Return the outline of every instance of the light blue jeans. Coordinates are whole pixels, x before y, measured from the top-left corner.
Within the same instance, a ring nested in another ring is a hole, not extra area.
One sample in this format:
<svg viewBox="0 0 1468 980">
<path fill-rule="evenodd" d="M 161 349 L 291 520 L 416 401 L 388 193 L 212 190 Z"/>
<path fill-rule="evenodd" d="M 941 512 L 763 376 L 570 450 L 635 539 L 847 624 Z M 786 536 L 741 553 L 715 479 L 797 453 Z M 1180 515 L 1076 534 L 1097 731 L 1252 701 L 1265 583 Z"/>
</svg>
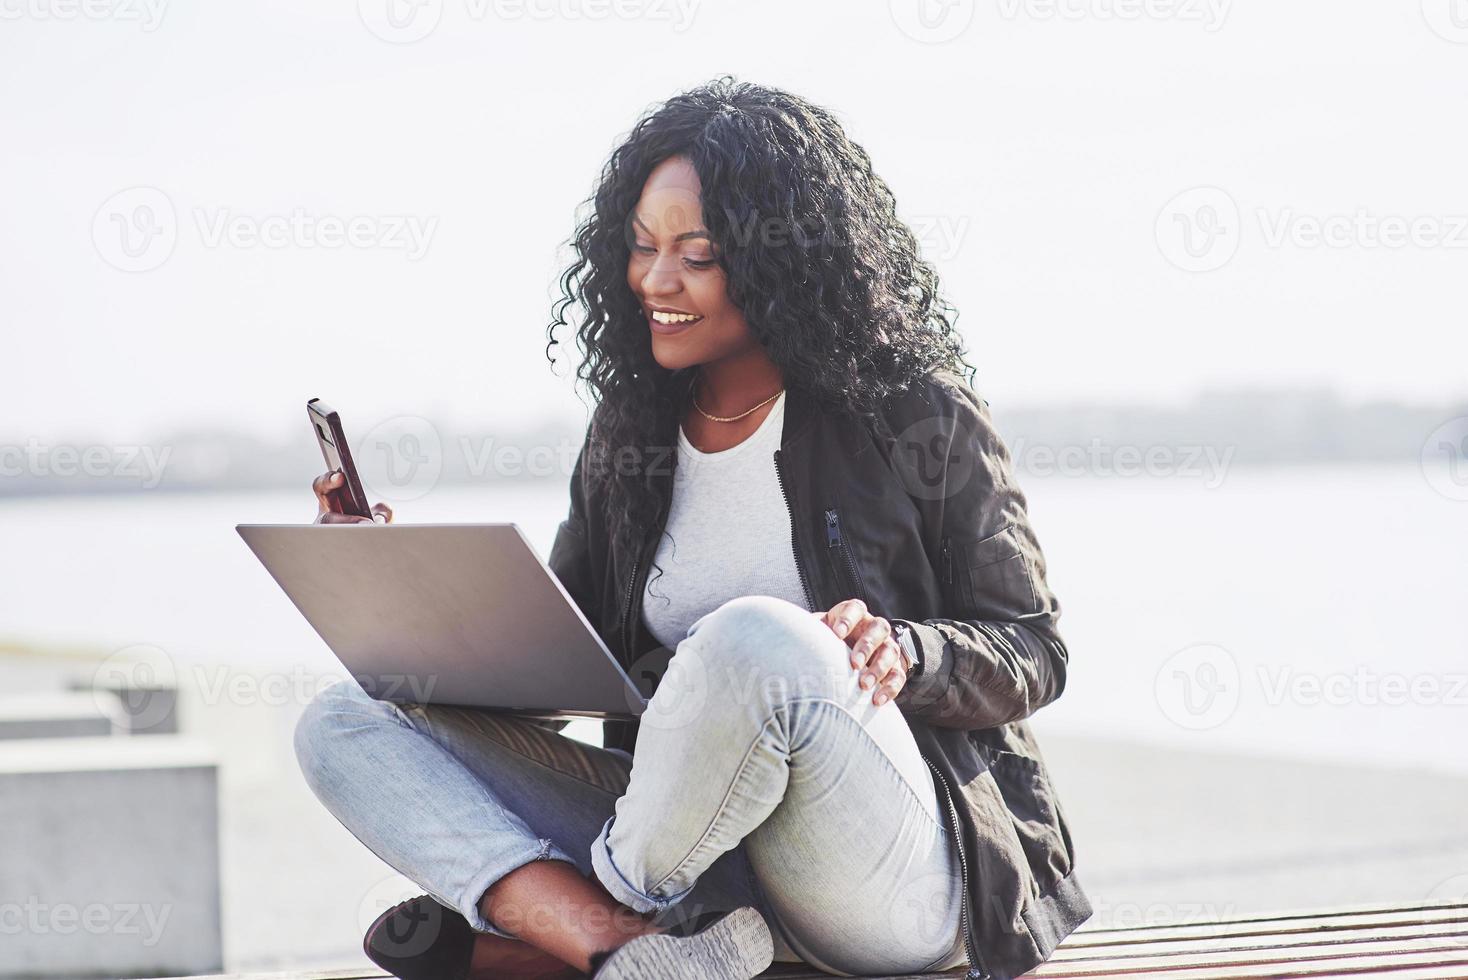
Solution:
<svg viewBox="0 0 1468 980">
<path fill-rule="evenodd" d="M 745 595 L 727 602 L 692 623 L 642 717 L 634 753 L 589 746 L 538 723 L 486 710 L 378 701 L 349 679 L 323 690 L 308 705 L 295 730 L 296 755 L 311 789 L 344 826 L 375 854 L 484 933 L 515 935 L 482 917 L 478 905 L 486 889 L 506 874 L 533 860 L 562 860 L 595 877 L 620 903 L 669 923 L 715 908 L 755 905 L 771 927 L 778 961 L 802 961 L 839 975 L 936 971 L 965 963 L 960 924 L 961 878 L 944 808 L 902 712 L 892 701 L 877 708 L 858 683 L 846 643 L 808 611 L 781 598 Z"/>
</svg>

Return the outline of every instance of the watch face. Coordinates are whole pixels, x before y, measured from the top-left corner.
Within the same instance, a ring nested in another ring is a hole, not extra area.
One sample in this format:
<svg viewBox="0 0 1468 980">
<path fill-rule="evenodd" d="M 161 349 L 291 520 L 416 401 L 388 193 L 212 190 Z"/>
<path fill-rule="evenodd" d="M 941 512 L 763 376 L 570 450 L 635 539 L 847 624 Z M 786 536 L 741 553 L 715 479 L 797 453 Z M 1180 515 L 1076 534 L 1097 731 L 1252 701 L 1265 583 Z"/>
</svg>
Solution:
<svg viewBox="0 0 1468 980">
<path fill-rule="evenodd" d="M 910 627 L 906 624 L 898 624 L 894 632 L 900 647 L 908 658 L 910 666 L 909 674 L 920 671 L 921 664 L 912 635 Z"/>
</svg>

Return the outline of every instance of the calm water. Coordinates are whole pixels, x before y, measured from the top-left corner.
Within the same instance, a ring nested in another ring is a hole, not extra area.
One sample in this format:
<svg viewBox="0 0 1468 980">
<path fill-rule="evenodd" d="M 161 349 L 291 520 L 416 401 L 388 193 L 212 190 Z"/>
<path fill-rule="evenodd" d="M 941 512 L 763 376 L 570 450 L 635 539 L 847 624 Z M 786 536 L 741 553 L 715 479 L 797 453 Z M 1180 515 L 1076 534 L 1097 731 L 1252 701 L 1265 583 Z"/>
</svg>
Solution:
<svg viewBox="0 0 1468 980">
<path fill-rule="evenodd" d="M 1061 624 L 1072 658 L 1066 695 L 1037 716 L 1036 729 L 1134 738 L 1211 751 L 1242 751 L 1468 770 L 1468 633 L 1463 624 L 1468 585 L 1468 505 L 1437 496 L 1413 467 L 1233 470 L 1217 489 L 1183 478 L 1023 478 L 1033 518 L 1063 610 Z M 237 538 L 234 523 L 300 522 L 313 516 L 310 493 L 28 500 L 0 505 L 0 639 L 86 645 L 107 651 L 142 642 L 163 647 L 178 661 L 245 662 L 315 672 L 333 670 L 334 659 Z M 568 503 L 564 488 L 442 489 L 398 508 L 402 521 L 517 521 L 544 555 Z"/>
</svg>

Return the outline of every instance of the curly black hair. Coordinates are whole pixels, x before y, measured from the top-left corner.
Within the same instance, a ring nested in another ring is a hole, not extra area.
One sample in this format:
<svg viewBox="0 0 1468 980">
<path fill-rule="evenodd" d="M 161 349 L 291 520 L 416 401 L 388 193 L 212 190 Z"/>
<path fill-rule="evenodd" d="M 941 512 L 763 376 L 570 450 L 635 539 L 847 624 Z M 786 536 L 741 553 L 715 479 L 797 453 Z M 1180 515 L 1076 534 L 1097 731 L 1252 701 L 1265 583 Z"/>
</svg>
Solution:
<svg viewBox="0 0 1468 980">
<path fill-rule="evenodd" d="M 645 113 L 610 157 L 572 242 L 576 259 L 560 278 L 562 295 L 554 304 L 546 353 L 554 369 L 555 335 L 573 304 L 581 309 L 577 340 L 585 355 L 576 377 L 593 392 L 595 405 L 586 448 L 592 458 L 611 461 L 624 446 L 646 458 L 652 449 L 674 450 L 695 367 L 669 370 L 656 363 L 640 304 L 627 283 L 630 218 L 651 170 L 670 156 L 686 156 L 701 179 L 703 217 L 730 296 L 789 388 L 801 388 L 820 409 L 871 420 L 881 401 L 939 368 L 948 367 L 973 382 L 953 308 L 940 297 L 936 272 L 921 256 L 913 231 L 896 216 L 894 196 L 862 147 L 851 140 L 830 112 L 788 92 L 722 76 L 670 99 Z M 591 466 L 594 483 L 605 490 L 608 530 L 623 546 L 635 548 L 669 501 L 659 499 L 649 472 L 634 466 Z"/>
</svg>

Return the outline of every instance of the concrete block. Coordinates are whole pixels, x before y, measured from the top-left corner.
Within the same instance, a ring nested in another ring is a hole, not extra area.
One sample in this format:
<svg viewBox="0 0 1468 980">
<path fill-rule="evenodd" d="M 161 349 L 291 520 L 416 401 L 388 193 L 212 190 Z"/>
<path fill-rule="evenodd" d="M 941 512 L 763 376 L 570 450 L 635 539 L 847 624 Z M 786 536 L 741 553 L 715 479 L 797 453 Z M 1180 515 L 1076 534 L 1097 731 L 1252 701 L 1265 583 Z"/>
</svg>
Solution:
<svg viewBox="0 0 1468 980">
<path fill-rule="evenodd" d="M 95 737 L 0 741 L 0 978 L 129 977 L 216 973 L 222 971 L 217 768 L 211 748 L 203 742 L 178 735 L 147 739 Z"/>
<path fill-rule="evenodd" d="M 90 692 L 35 692 L 0 696 L 0 740 L 89 736 L 108 736 L 127 733 L 127 725 L 122 706 L 111 692 L 101 691 L 95 695 Z"/>
</svg>

